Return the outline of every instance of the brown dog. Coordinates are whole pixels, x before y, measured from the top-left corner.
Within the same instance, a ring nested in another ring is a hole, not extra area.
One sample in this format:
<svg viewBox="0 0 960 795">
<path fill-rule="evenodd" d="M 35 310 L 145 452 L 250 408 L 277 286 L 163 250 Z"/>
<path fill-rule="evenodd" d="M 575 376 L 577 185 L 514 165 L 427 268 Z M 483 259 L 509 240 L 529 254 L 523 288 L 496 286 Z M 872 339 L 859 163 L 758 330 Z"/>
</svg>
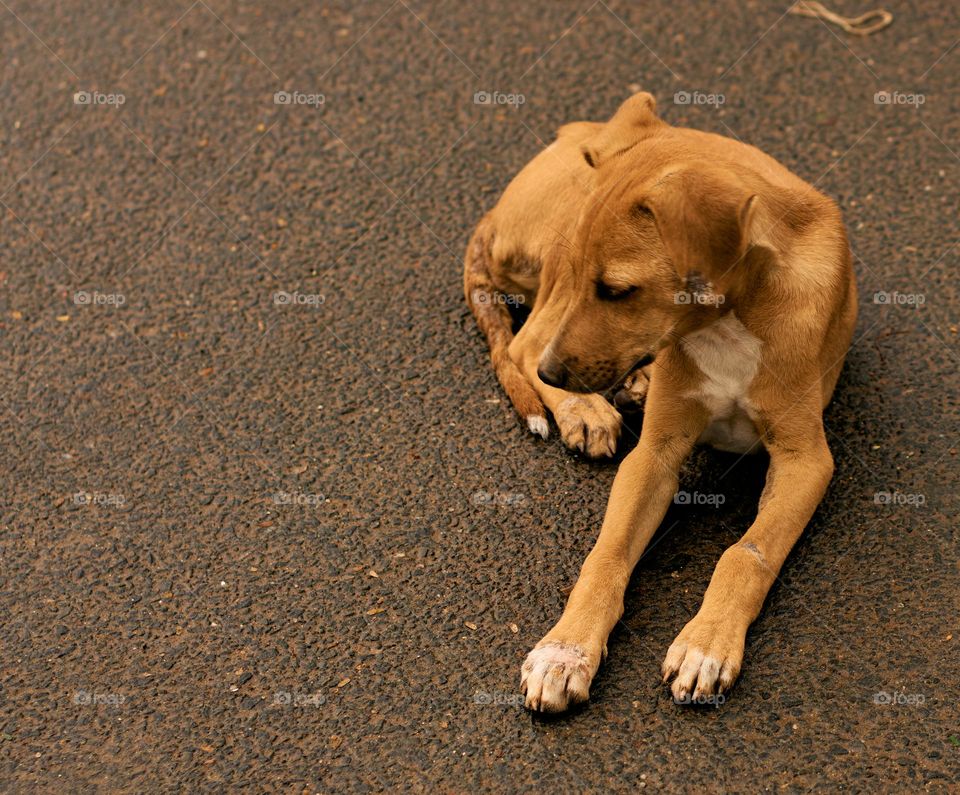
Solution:
<svg viewBox="0 0 960 795">
<path fill-rule="evenodd" d="M 658 118 L 652 96 L 640 92 L 626 101 L 608 123 L 572 123 L 513 180 L 494 209 L 484 217 L 470 241 L 465 262 L 465 293 L 487 340 L 498 379 L 532 432 L 547 438 L 546 408 L 552 413 L 565 443 L 594 457 L 613 454 L 620 429 L 620 413 L 600 394 L 628 380 L 619 397 L 647 397 L 640 441 L 619 467 L 596 545 L 587 558 L 561 618 L 527 657 L 521 677 L 528 708 L 555 713 L 587 699 L 610 633 L 623 611 L 623 597 L 631 572 L 677 491 L 679 467 L 697 442 L 741 453 L 765 447 L 771 460 L 756 519 L 741 540 L 722 554 L 697 615 L 685 626 L 667 652 L 661 671 L 678 702 L 699 703 L 732 686 L 740 670 L 746 635 L 784 561 L 823 496 L 834 468 L 821 420 L 852 338 L 857 304 L 850 254 L 839 210 L 834 203 L 758 149 L 724 137 L 670 126 Z M 531 315 L 514 338 L 508 302 L 532 305 Z"/>
</svg>

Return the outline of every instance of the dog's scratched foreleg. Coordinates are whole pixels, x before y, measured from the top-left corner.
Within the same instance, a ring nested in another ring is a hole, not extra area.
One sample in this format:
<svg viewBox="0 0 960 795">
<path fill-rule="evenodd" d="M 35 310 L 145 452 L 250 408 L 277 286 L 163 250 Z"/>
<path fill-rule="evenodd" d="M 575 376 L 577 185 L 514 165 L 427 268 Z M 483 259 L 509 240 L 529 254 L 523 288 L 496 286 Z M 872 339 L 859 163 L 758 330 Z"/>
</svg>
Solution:
<svg viewBox="0 0 960 795">
<path fill-rule="evenodd" d="M 669 649 L 662 666 L 665 682 L 673 676 L 672 693 L 679 703 L 699 703 L 732 686 L 741 669 L 747 629 L 758 615 L 767 595 L 791 549 L 802 533 L 823 496 L 833 472 L 833 461 L 826 442 L 817 394 L 805 406 L 788 408 L 780 406 L 769 414 L 781 417 L 763 430 L 771 460 L 757 518 L 743 537 L 723 553 L 714 572 L 699 611 L 683 629 Z"/>
</svg>

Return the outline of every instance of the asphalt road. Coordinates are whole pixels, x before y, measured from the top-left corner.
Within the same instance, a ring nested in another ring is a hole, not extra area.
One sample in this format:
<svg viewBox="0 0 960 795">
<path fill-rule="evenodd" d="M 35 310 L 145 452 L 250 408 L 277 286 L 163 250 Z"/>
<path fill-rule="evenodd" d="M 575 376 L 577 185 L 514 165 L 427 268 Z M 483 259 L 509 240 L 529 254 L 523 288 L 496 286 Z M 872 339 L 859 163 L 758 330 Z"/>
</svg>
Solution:
<svg viewBox="0 0 960 795">
<path fill-rule="evenodd" d="M 763 2 L 498 2 L 244 3 L 210 0 L 152 3 L 0 2 L 0 341 L 0 427 L 4 440 L 0 521 L 0 786 L 5 792 L 122 790 L 447 791 L 957 791 L 960 770 L 957 482 L 957 282 L 960 187 L 960 8 L 927 0 L 890 0 L 893 26 L 865 40 Z M 461 254 L 473 226 L 514 174 L 567 120 L 605 118 L 638 87 L 654 93 L 667 120 L 742 138 L 776 156 L 842 204 L 856 258 L 862 305 L 856 339 L 825 422 L 838 469 L 831 489 L 749 635 L 743 676 L 722 708 L 693 711 L 673 705 L 657 674 L 664 650 L 697 607 L 718 556 L 753 520 L 764 463 L 702 450 L 682 472 L 685 491 L 724 495 L 723 505 L 675 505 L 640 566 L 588 707 L 553 722 L 525 714 L 517 697 L 520 661 L 556 617 L 598 528 L 616 464 L 592 464 L 525 433 L 501 394 L 461 292 Z M 475 104 L 479 92 L 500 92 L 494 104 Z M 851 15 L 872 5 L 836 0 Z"/>
</svg>

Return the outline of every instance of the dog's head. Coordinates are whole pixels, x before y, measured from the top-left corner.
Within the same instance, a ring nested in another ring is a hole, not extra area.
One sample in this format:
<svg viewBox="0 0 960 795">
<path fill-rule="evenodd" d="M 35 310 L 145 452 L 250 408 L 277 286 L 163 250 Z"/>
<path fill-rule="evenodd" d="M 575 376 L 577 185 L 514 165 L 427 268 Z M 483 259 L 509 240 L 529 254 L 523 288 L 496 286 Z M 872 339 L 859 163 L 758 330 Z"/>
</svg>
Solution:
<svg viewBox="0 0 960 795">
<path fill-rule="evenodd" d="M 701 159 L 663 158 L 652 147 L 634 147 L 629 142 L 643 127 L 620 120 L 613 131 L 606 129 L 584 148 L 585 159 L 598 169 L 598 185 L 582 215 L 574 245 L 569 253 L 572 284 L 562 321 L 540 359 L 539 374 L 543 382 L 573 391 L 603 391 L 616 385 L 632 371 L 651 362 L 661 349 L 730 309 L 729 298 L 736 292 L 749 245 L 757 195 L 732 168 Z M 648 103 L 631 98 L 632 110 L 643 118 L 654 112 Z"/>
</svg>

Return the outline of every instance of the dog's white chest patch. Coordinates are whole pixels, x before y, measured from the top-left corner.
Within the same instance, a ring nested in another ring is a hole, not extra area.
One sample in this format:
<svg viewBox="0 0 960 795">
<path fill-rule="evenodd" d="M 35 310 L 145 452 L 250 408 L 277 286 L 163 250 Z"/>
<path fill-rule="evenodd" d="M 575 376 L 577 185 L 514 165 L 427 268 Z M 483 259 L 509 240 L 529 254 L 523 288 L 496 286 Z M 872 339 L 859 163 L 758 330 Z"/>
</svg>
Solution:
<svg viewBox="0 0 960 795">
<path fill-rule="evenodd" d="M 762 342 L 747 330 L 734 314 L 730 313 L 710 326 L 685 337 L 683 348 L 705 377 L 697 390 L 690 395 L 705 405 L 711 414 L 711 421 L 698 441 L 723 450 L 742 453 L 756 447 L 759 437 L 752 419 L 752 407 L 748 398 L 748 390 L 759 368 Z"/>
</svg>

